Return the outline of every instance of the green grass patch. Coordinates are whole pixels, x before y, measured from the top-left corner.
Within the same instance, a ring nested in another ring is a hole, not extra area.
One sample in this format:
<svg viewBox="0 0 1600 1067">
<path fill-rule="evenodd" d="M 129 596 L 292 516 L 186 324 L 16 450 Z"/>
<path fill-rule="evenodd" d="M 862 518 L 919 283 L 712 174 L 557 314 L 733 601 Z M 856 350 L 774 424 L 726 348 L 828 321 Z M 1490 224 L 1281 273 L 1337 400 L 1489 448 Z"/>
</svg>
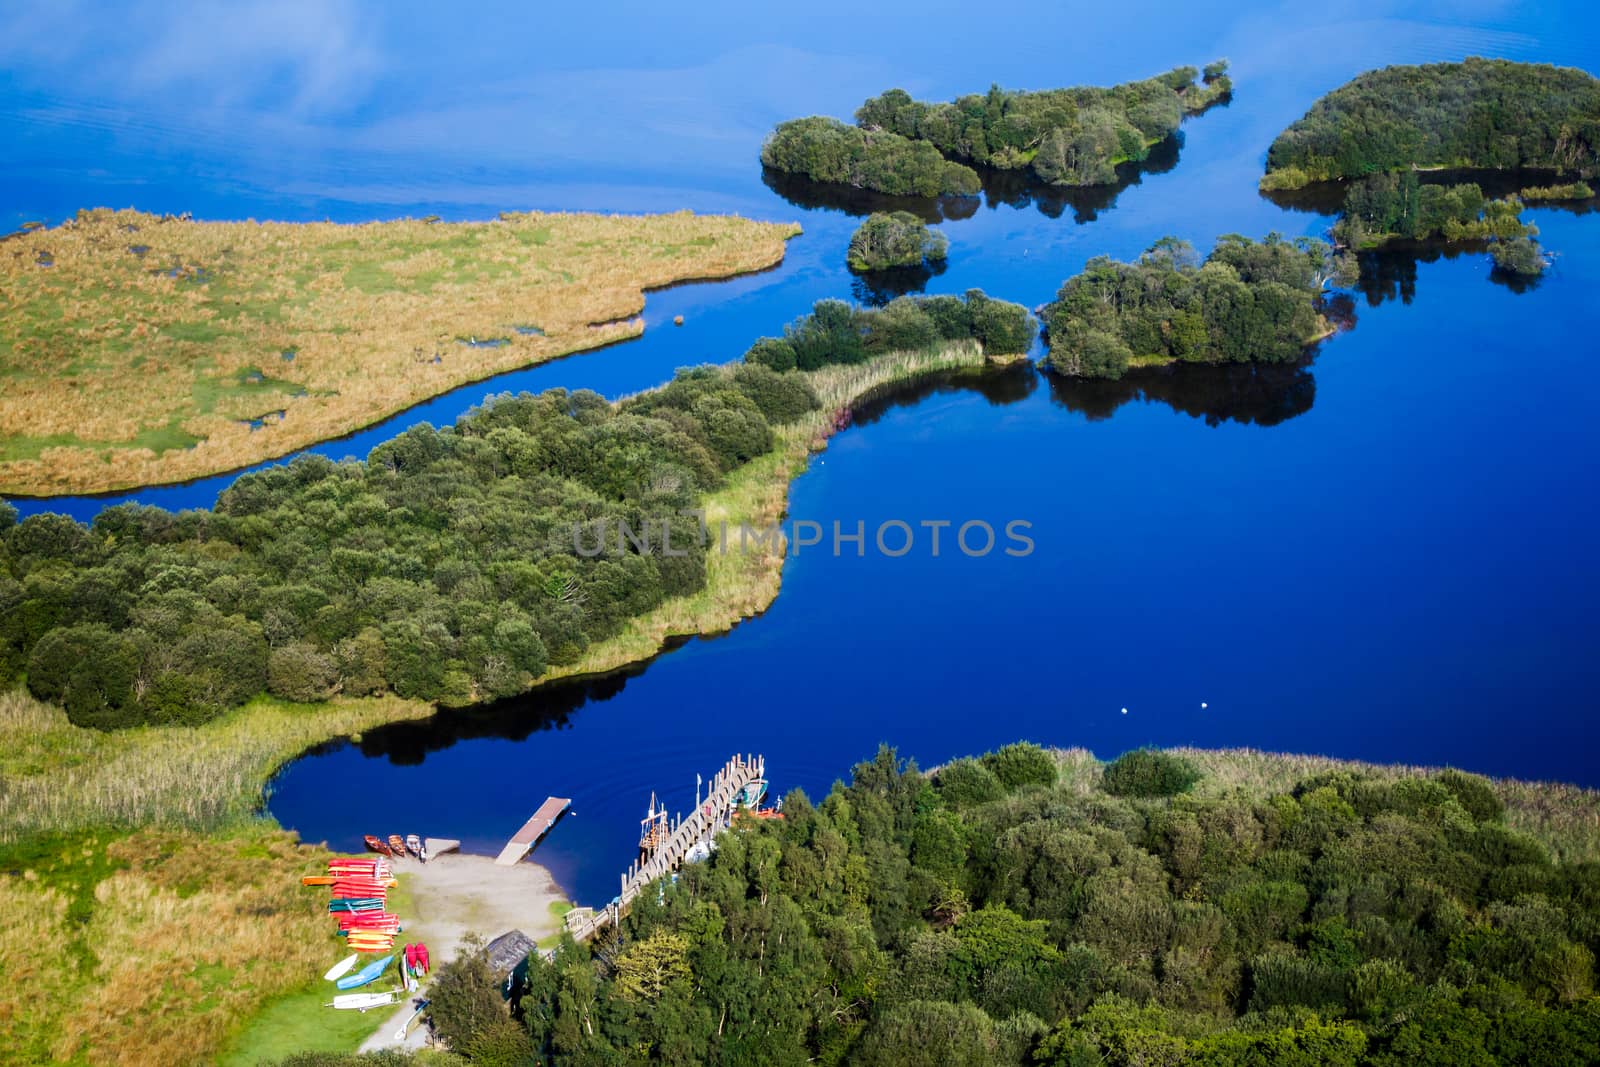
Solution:
<svg viewBox="0 0 1600 1067">
<path fill-rule="evenodd" d="M 174 322 L 163 326 L 161 332 L 167 338 L 176 341 L 198 343 L 211 343 L 223 336 L 225 332 L 222 325 L 215 321 L 204 321 L 200 322 Z"/>
<path fill-rule="evenodd" d="M 318 978 L 303 990 L 269 1000 L 245 1025 L 223 1051 L 217 1062 L 224 1067 L 254 1067 L 259 1064 L 275 1063 L 295 1053 L 310 1052 L 352 1052 L 384 1023 L 395 1008 L 381 1008 L 366 1012 L 337 1010 L 327 1006 L 337 991 L 334 984 Z"/>
</svg>

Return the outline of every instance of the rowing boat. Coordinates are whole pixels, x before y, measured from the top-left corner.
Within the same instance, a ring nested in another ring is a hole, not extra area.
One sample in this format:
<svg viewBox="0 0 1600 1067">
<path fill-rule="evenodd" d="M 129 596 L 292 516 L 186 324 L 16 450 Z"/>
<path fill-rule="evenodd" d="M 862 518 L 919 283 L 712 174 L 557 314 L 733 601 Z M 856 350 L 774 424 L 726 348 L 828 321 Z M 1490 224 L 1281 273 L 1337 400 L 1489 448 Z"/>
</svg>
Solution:
<svg viewBox="0 0 1600 1067">
<path fill-rule="evenodd" d="M 390 851 L 397 857 L 402 858 L 406 856 L 406 848 L 404 839 L 399 834 L 390 834 L 387 840 Z"/>
<path fill-rule="evenodd" d="M 391 853 L 389 846 L 381 839 L 374 835 L 365 835 L 364 840 L 368 849 L 375 852 L 386 855 Z"/>
<path fill-rule="evenodd" d="M 359 959 L 359 954 L 351 954 L 336 964 L 325 973 L 324 978 L 328 981 L 336 981 L 350 971 Z"/>
</svg>

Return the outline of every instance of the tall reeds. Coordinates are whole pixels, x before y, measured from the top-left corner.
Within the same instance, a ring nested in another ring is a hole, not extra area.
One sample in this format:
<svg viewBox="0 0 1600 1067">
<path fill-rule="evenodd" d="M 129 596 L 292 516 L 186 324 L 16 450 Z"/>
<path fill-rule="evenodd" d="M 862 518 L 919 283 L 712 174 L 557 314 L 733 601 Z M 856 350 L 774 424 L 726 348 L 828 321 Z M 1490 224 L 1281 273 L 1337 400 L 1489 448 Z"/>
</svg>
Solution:
<svg viewBox="0 0 1600 1067">
<path fill-rule="evenodd" d="M 47 495 L 108 490 L 190 478 L 249 465 L 347 433 L 464 383 L 636 335 L 643 329 L 644 290 L 690 279 L 726 277 L 773 266 L 799 226 L 683 212 L 668 215 L 512 214 L 480 223 L 378 222 L 358 225 L 188 221 L 128 211 L 95 210 L 55 228 L 17 235 L 0 248 L 0 492 Z"/>
</svg>

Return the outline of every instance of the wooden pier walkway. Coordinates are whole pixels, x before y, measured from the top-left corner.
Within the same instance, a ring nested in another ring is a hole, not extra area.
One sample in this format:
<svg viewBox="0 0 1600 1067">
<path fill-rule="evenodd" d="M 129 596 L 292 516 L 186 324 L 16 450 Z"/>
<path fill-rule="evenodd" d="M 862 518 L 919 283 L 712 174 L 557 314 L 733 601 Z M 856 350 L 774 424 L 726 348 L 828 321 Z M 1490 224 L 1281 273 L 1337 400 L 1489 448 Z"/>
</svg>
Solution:
<svg viewBox="0 0 1600 1067">
<path fill-rule="evenodd" d="M 517 864 L 571 805 L 571 800 L 567 798 L 549 797 L 507 843 L 495 860 L 496 865 L 511 866 Z"/>
<path fill-rule="evenodd" d="M 606 925 L 617 922 L 640 891 L 654 880 L 679 868 L 695 845 L 710 839 L 730 825 L 737 800 L 750 784 L 764 778 L 764 756 L 735 756 L 711 780 L 709 789 L 697 810 L 673 824 L 669 836 L 653 853 L 635 862 L 621 877 L 621 892 L 609 905 L 598 911 L 589 907 L 574 908 L 566 914 L 566 927 L 578 941 L 587 940 Z"/>
</svg>

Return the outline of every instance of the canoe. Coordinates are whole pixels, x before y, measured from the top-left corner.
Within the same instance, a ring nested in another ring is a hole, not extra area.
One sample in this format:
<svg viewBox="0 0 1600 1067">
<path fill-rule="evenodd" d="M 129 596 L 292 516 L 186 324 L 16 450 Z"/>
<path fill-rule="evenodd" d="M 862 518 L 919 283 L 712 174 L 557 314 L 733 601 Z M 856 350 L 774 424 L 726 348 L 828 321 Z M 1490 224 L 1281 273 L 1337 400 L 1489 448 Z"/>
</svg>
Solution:
<svg viewBox="0 0 1600 1067">
<path fill-rule="evenodd" d="M 348 913 L 374 911 L 382 911 L 386 905 L 383 897 L 363 897 L 361 898 L 337 898 L 330 901 L 327 908 L 329 913 Z"/>
<path fill-rule="evenodd" d="M 396 857 L 404 857 L 406 854 L 405 842 L 401 836 L 397 834 L 390 834 L 387 840 L 390 850 Z"/>
<path fill-rule="evenodd" d="M 331 876 L 304 876 L 301 880 L 302 886 L 324 886 L 331 885 L 335 879 Z"/>
<path fill-rule="evenodd" d="M 377 930 L 353 930 L 344 932 L 348 948 L 352 951 L 361 952 L 386 951 L 392 948 L 395 940 L 395 934 Z"/>
<path fill-rule="evenodd" d="M 383 972 L 392 959 L 392 955 L 386 955 L 369 963 L 359 971 L 338 979 L 336 983 L 339 989 L 354 989 L 368 984 L 377 979 Z"/>
<path fill-rule="evenodd" d="M 369 850 L 383 854 L 390 854 L 390 848 L 383 840 L 374 835 L 364 835 L 364 841 Z"/>
<path fill-rule="evenodd" d="M 334 997 L 331 1005 L 334 1009 L 367 1011 L 371 1008 L 395 1004 L 395 993 L 391 991 L 382 993 L 371 993 L 349 994 Z"/>
<path fill-rule="evenodd" d="M 358 954 L 351 954 L 336 964 L 325 973 L 324 978 L 328 981 L 335 981 L 343 976 L 351 970 L 359 959 Z"/>
</svg>

